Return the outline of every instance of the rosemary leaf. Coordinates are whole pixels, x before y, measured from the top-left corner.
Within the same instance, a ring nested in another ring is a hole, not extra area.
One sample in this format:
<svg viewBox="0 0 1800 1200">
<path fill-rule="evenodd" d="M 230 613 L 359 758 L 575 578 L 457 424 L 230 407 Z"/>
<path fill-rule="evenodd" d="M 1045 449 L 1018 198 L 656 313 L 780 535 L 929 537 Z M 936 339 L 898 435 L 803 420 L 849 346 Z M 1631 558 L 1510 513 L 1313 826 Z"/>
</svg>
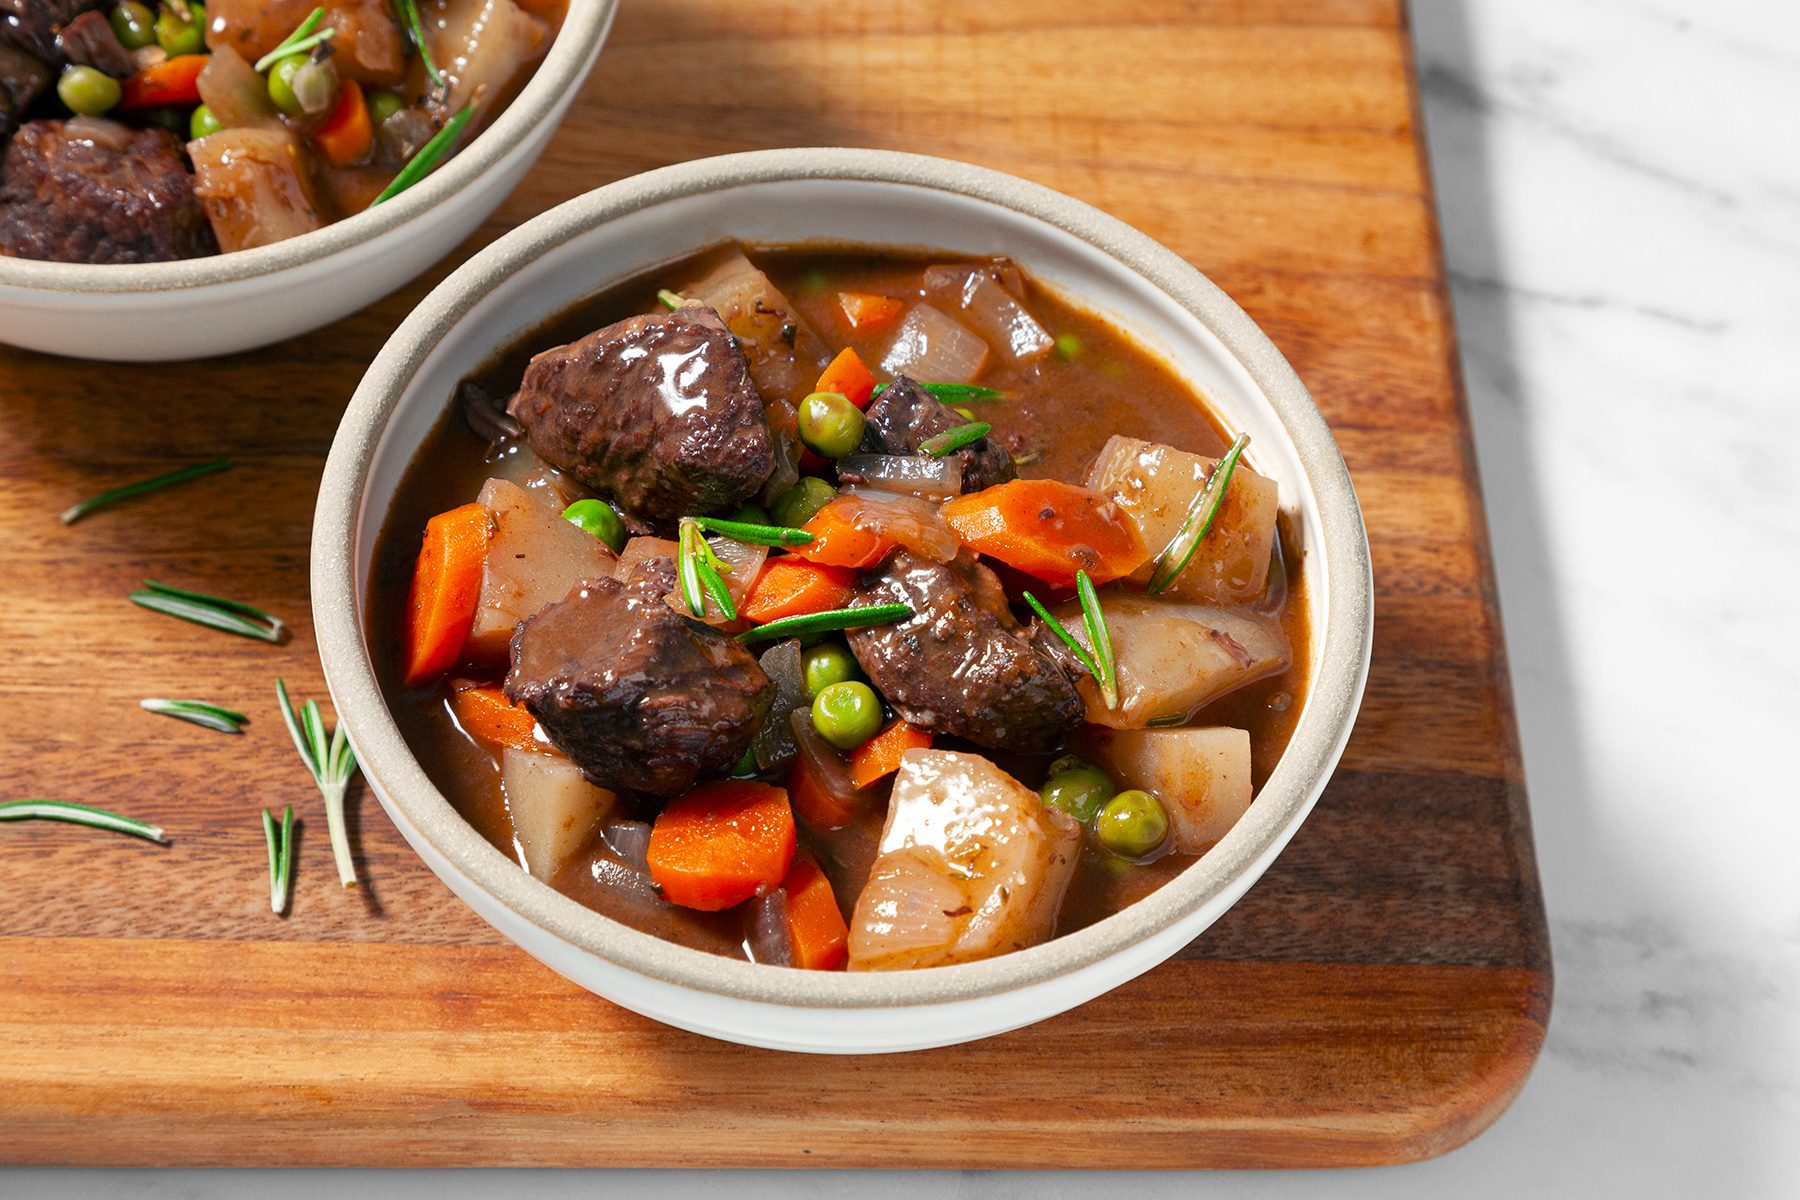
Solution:
<svg viewBox="0 0 1800 1200">
<path fill-rule="evenodd" d="M 162 844 L 168 841 L 161 827 L 131 819 L 105 809 L 69 802 L 38 798 L 30 798 L 0 803 L 0 821 L 39 819 L 61 821 L 134 836 Z"/>
<path fill-rule="evenodd" d="M 918 386 L 945 404 L 964 403 L 981 403 L 1001 400 L 1005 397 L 1000 390 L 973 384 L 941 383 L 927 383 L 918 383 Z M 891 384 L 883 383 L 874 388 L 872 395 L 878 396 Z"/>
<path fill-rule="evenodd" d="M 434 87 L 443 87 L 445 82 L 444 77 L 431 56 L 424 34 L 423 25 L 418 13 L 415 0 L 394 0 L 406 25 L 412 42 L 419 53 L 428 75 Z"/>
<path fill-rule="evenodd" d="M 919 449 L 933 458 L 942 458 L 983 438 L 993 430 L 991 424 L 984 422 L 973 422 L 950 429 L 927 439 L 921 443 Z"/>
<path fill-rule="evenodd" d="M 693 617 L 698 618 L 705 616 L 705 597 L 699 577 L 698 556 L 694 543 L 700 539 L 698 527 L 685 518 L 679 525 L 678 536 L 678 572 L 679 584 L 683 600 Z"/>
<path fill-rule="evenodd" d="M 269 810 L 262 810 L 262 821 L 268 852 L 270 879 L 270 906 L 273 913 L 280 916 L 287 909 L 291 897 L 294 845 L 293 840 L 294 818 L 293 809 L 290 804 L 285 809 L 279 828 Z"/>
<path fill-rule="evenodd" d="M 1204 486 L 1196 497 L 1182 525 L 1170 542 L 1157 556 L 1146 589 L 1147 594 L 1156 595 L 1168 588 L 1189 564 L 1200 543 L 1210 531 L 1222 504 L 1237 464 L 1250 439 L 1248 433 L 1240 433 L 1226 453 L 1215 465 Z"/>
<path fill-rule="evenodd" d="M 284 682 L 277 678 L 277 694 L 284 721 L 300 757 L 312 775 L 324 800 L 332 848 L 342 887 L 354 886 L 357 881 L 344 818 L 345 793 L 358 765 L 341 722 L 327 742 L 322 715 L 316 701 L 306 701 L 297 716 Z"/>
<path fill-rule="evenodd" d="M 307 36 L 291 40 L 257 61 L 253 69 L 259 73 L 267 70 L 284 58 L 305 54 L 335 37 L 337 31 L 333 29 L 326 29 Z"/>
<path fill-rule="evenodd" d="M 1022 594 L 1026 602 L 1041 619 L 1049 630 L 1065 643 L 1081 664 L 1098 683 L 1100 676 L 1098 667 L 1086 648 L 1077 641 L 1031 592 L 1027 591 Z"/>
<path fill-rule="evenodd" d="M 405 165 L 390 183 L 370 204 L 372 208 L 394 197 L 420 181 L 433 170 L 439 159 L 443 157 L 460 136 L 472 118 L 472 105 L 466 103 Z"/>
<path fill-rule="evenodd" d="M 142 607 L 184 620 L 279 645 L 286 637 L 286 624 L 266 612 L 244 602 L 164 585 L 147 579 L 143 589 L 128 593 L 128 599 Z"/>
<path fill-rule="evenodd" d="M 60 519 L 64 525 L 70 525 L 93 512 L 126 499 L 229 469 L 233 465 L 231 459 L 221 459 L 184 468 L 115 488 L 79 502 L 60 514 Z"/>
<path fill-rule="evenodd" d="M 1109 630 L 1092 580 L 1084 569 L 1078 569 L 1076 580 L 1077 590 L 1093 662 L 1100 668 L 1096 681 L 1108 709 L 1116 709 L 1118 705 L 1116 666 Z"/>
<path fill-rule="evenodd" d="M 660 289 L 657 293 L 657 297 L 660 303 L 672 311 L 685 306 L 685 298 L 669 289 Z"/>
<path fill-rule="evenodd" d="M 783 618 L 753 628 L 737 635 L 741 643 L 790 637 L 813 632 L 832 631 L 900 621 L 915 615 L 913 609 L 903 602 L 876 605 L 856 606 L 824 612 Z"/>
<path fill-rule="evenodd" d="M 242 726 L 249 720 L 244 714 L 201 701 L 149 698 L 140 700 L 140 707 L 152 713 L 169 716 L 224 733 L 241 734 Z"/>
<path fill-rule="evenodd" d="M 775 547 L 804 545 L 811 542 L 814 536 L 803 529 L 793 527 L 765 525 L 704 516 L 689 518 L 703 530 L 725 536 L 741 542 Z"/>
</svg>

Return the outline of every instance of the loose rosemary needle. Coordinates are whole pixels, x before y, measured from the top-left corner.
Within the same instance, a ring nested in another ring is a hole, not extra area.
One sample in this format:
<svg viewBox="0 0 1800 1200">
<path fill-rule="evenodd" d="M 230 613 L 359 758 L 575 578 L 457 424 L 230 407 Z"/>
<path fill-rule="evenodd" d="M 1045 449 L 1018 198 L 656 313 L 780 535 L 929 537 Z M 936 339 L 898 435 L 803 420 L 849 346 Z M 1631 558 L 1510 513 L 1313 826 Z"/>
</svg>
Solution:
<svg viewBox="0 0 1800 1200">
<path fill-rule="evenodd" d="M 170 472 L 117 487 L 81 501 L 65 510 L 59 516 L 63 524 L 70 525 L 92 513 L 126 499 L 226 470 L 233 465 L 230 459 L 219 459 Z"/>
<path fill-rule="evenodd" d="M 202 701 L 159 698 L 147 698 L 139 701 L 141 708 L 153 713 L 168 716 L 223 733 L 240 734 L 248 719 L 244 714 Z"/>
<path fill-rule="evenodd" d="M 286 638 L 286 626 L 281 620 L 247 603 L 146 580 L 143 589 L 130 592 L 127 597 L 133 603 L 156 612 L 238 635 L 278 644 Z"/>
<path fill-rule="evenodd" d="M 293 838 L 294 820 L 293 808 L 290 804 L 285 809 L 282 820 L 278 826 L 269 810 L 262 810 L 262 821 L 268 852 L 270 880 L 270 910 L 277 915 L 282 914 L 288 906 L 291 895 L 294 842 Z"/>
<path fill-rule="evenodd" d="M 39 798 L 29 798 L 0 804 L 0 821 L 42 819 L 66 822 L 130 835 L 166 845 L 168 840 L 162 827 L 135 820 L 105 809 L 69 802 Z"/>
<path fill-rule="evenodd" d="M 344 820 L 345 791 L 358 766 L 341 721 L 331 738 L 327 738 L 320 709 L 316 701 L 308 700 L 296 715 L 283 680 L 277 679 L 277 694 L 284 721 L 302 761 L 312 775 L 324 800 L 332 848 L 342 887 L 354 887 L 357 881 Z"/>
</svg>

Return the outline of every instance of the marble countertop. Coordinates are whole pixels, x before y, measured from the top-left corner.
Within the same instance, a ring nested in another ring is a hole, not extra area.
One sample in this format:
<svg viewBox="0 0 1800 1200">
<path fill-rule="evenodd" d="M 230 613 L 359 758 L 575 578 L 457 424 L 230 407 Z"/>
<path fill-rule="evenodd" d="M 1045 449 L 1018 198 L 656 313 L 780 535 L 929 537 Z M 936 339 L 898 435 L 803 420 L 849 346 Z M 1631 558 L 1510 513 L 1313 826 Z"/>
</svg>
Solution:
<svg viewBox="0 0 1800 1200">
<path fill-rule="evenodd" d="M 1413 1166 L 1336 1174 L 1148 1175 L 1117 1182 L 1145 1200 L 1215 1189 L 1246 1195 L 1327 1197 L 1800 1195 L 1800 787 L 1783 774 L 1774 750 L 1800 737 L 1800 625 L 1788 587 L 1800 583 L 1800 366 L 1800 155 L 1790 121 L 1800 92 L 1800 9 L 1768 0 L 1414 0 L 1424 104 L 1501 590 L 1555 955 L 1556 999 L 1547 1047 L 1521 1097 L 1485 1136 L 1444 1158 Z M 739 1200 L 836 1195 L 848 1182 L 836 1175 L 543 1174 L 317 1174 L 0 1172 L 0 1193 L 21 1197 L 310 1197 L 326 1186 L 338 1197 L 571 1197 L 624 1188 L 643 1199 L 729 1190 Z M 859 1175 L 861 1196 L 1076 1197 L 1099 1184 L 1093 1177 L 975 1174 Z"/>
</svg>

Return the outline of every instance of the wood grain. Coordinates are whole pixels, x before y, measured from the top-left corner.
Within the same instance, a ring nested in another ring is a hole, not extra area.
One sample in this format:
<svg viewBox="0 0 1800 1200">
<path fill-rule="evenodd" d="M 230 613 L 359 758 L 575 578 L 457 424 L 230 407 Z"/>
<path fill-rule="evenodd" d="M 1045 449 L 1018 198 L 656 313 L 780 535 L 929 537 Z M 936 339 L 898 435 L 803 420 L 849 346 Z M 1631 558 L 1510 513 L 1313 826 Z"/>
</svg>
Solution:
<svg viewBox="0 0 1800 1200">
<path fill-rule="evenodd" d="M 1551 972 L 1483 520 L 1415 111 L 1404 17 L 1395 0 L 1151 0 L 1126 7 L 1069 1 L 813 3 L 628 2 L 593 79 L 530 180 L 453 260 L 391 298 L 312 337 L 218 362 L 120 368 L 0 350 L 0 656 L 0 709 L 14 793 L 85 799 L 168 825 L 176 843 L 165 849 L 49 824 L 0 827 L 0 1155 L 17 1162 L 1059 1166 L 1328 1165 L 1390 1162 L 1442 1153 L 1485 1128 L 1522 1084 L 1543 1038 Z M 864 1060 L 806 1059 L 732 1047 L 660 1027 L 579 991 L 498 939 L 420 866 L 370 798 L 351 797 L 363 891 L 335 888 L 321 812 L 279 726 L 272 681 L 321 694 L 307 608 L 307 550 L 313 493 L 335 423 L 364 366 L 406 312 L 455 261 L 545 207 L 626 174 L 697 156 L 771 145 L 877 145 L 961 157 L 1037 180 L 1104 207 L 1172 246 L 1238 298 L 1287 354 L 1334 426 L 1366 506 L 1378 588 L 1375 660 L 1362 716 L 1339 773 L 1289 850 L 1240 904 L 1176 960 L 1072 1014 L 973 1047 Z M 281 649 L 215 634 L 132 608 L 122 596 L 145 577 L 229 592 L 289 618 L 297 636 Z M 64 529 L 53 514 L 112 483 L 226 454 L 233 474 L 138 501 Z M 304 816 L 293 914 L 269 916 L 258 808 L 291 802 Z M 137 711 L 143 695 L 200 696 L 251 714 L 248 734 L 234 740 Z"/>
</svg>

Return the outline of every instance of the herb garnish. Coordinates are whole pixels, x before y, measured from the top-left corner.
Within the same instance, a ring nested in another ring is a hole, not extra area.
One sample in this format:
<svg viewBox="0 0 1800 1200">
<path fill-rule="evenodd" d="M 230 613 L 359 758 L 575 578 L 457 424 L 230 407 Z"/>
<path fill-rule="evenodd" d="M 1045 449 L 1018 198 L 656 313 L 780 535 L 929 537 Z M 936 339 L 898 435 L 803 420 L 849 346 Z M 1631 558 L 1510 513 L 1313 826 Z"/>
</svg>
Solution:
<svg viewBox="0 0 1800 1200">
<path fill-rule="evenodd" d="M 434 87 L 444 87 L 444 77 L 431 56 L 424 34 L 423 26 L 416 7 L 415 0 L 395 0 L 413 43 L 420 55 L 429 77 Z"/>
<path fill-rule="evenodd" d="M 275 644 L 281 643 L 286 635 L 286 626 L 281 620 L 249 604 L 204 593 L 175 588 L 146 579 L 143 589 L 128 593 L 128 599 L 142 607 L 195 623 Z"/>
<path fill-rule="evenodd" d="M 943 403 L 979 403 L 1003 400 L 1003 394 L 1000 390 L 978 385 L 951 383 L 935 383 L 925 382 L 917 385 Z M 882 383 L 873 388 L 872 396 L 878 396 L 892 384 Z"/>
<path fill-rule="evenodd" d="M 720 561 L 703 535 L 699 524 L 692 518 L 683 518 L 679 525 L 678 539 L 679 577 L 683 598 L 693 616 L 700 619 L 706 614 L 706 595 L 710 594 L 727 621 L 737 620 L 737 611 L 720 573 L 731 571 L 730 566 Z"/>
<path fill-rule="evenodd" d="M 290 804 L 285 810 L 281 823 L 277 826 L 270 810 L 262 810 L 262 822 L 268 850 L 270 879 L 270 906 L 273 913 L 280 916 L 287 907 L 291 893 L 294 846 L 293 836 L 294 822 L 293 808 Z"/>
<path fill-rule="evenodd" d="M 1030 591 L 1024 592 L 1022 597 L 1056 636 L 1065 643 L 1093 678 L 1108 709 L 1116 709 L 1118 705 L 1116 663 L 1110 636 L 1094 585 L 1085 570 L 1078 569 L 1076 582 L 1088 647 L 1083 647 Z"/>
<path fill-rule="evenodd" d="M 1250 439 L 1247 432 L 1239 434 L 1225 454 L 1215 465 L 1204 486 L 1196 497 L 1182 525 L 1170 542 L 1156 557 L 1146 591 L 1149 595 L 1157 595 L 1169 587 L 1188 565 L 1201 542 L 1210 530 L 1221 507 L 1236 466 Z"/>
<path fill-rule="evenodd" d="M 411 187 L 429 174 L 469 124 L 473 112 L 471 104 L 465 104 L 405 165 L 390 183 L 370 204 L 372 208 L 390 199 Z"/>
<path fill-rule="evenodd" d="M 703 530 L 726 536 L 741 542 L 774 547 L 804 545 L 814 540 L 814 535 L 801 528 L 750 523 L 704 516 L 688 518 Z"/>
<path fill-rule="evenodd" d="M 335 37 L 337 30 L 327 29 L 316 32 L 326 13 L 325 7 L 317 7 L 291 34 L 254 64 L 253 70 L 259 74 L 267 70 L 282 58 L 303 53 Z"/>
<path fill-rule="evenodd" d="M 277 692 L 283 718 L 300 757 L 312 775 L 325 802 L 330 839 L 341 883 L 345 887 L 354 886 L 357 881 L 344 823 L 344 802 L 346 789 L 358 766 L 341 721 L 328 743 L 321 713 L 316 700 L 306 700 L 297 718 L 283 680 L 277 679 Z"/>
<path fill-rule="evenodd" d="M 675 310 L 685 306 L 686 300 L 681 295 L 668 289 L 660 289 L 657 293 L 657 300 L 670 310 Z"/>
<path fill-rule="evenodd" d="M 926 439 L 920 445 L 919 450 L 934 458 L 942 458 L 987 436 L 992 430 L 991 424 L 977 421 L 958 426 Z"/>
<path fill-rule="evenodd" d="M 31 819 L 44 819 L 60 821 L 126 834 L 163 844 L 168 841 L 161 827 L 131 819 L 105 809 L 69 802 L 37 798 L 0 803 L 0 821 Z"/>
<path fill-rule="evenodd" d="M 223 733 L 240 734 L 248 719 L 244 714 L 201 701 L 148 698 L 139 701 L 140 707 L 150 712 L 172 717 Z"/>
<path fill-rule="evenodd" d="M 233 465 L 230 459 L 220 459 L 214 461 L 184 468 L 115 488 L 77 503 L 60 514 L 60 519 L 64 525 L 70 525 L 88 514 L 128 498 L 225 470 Z"/>
<path fill-rule="evenodd" d="M 914 609 L 903 603 L 858 606 L 783 618 L 753 628 L 737 635 L 740 643 L 789 637 L 815 632 L 832 631 L 895 622 L 914 616 Z"/>
</svg>

